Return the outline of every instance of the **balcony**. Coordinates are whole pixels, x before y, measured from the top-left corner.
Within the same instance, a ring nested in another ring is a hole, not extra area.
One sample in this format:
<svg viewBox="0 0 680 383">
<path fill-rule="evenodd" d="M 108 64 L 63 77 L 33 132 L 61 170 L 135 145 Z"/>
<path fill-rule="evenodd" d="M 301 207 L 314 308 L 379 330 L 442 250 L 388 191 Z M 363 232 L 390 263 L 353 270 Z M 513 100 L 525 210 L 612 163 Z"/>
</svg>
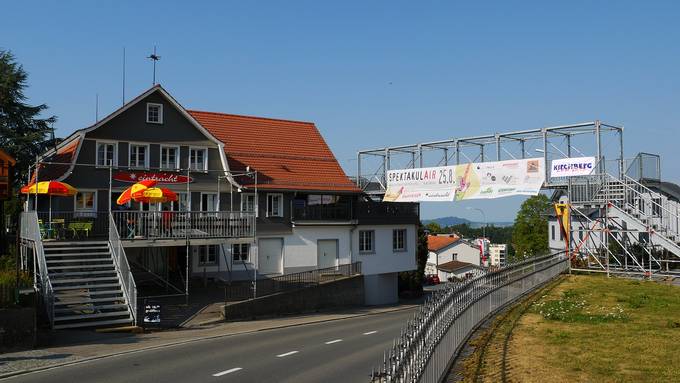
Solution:
<svg viewBox="0 0 680 383">
<path fill-rule="evenodd" d="M 255 222 L 254 213 L 244 212 L 212 211 L 192 211 L 188 212 L 158 211 L 113 211 L 112 216 L 118 230 L 121 240 L 173 240 L 184 239 L 235 238 L 250 237 L 254 236 Z"/>
<path fill-rule="evenodd" d="M 355 205 L 354 214 L 354 218 L 361 224 L 418 224 L 420 220 L 418 203 L 388 202 L 361 201 Z"/>
<path fill-rule="evenodd" d="M 315 205 L 293 206 L 292 211 L 292 219 L 294 222 L 303 221 L 350 221 L 352 218 L 352 202 L 346 202 L 344 203 L 322 204 Z"/>
</svg>

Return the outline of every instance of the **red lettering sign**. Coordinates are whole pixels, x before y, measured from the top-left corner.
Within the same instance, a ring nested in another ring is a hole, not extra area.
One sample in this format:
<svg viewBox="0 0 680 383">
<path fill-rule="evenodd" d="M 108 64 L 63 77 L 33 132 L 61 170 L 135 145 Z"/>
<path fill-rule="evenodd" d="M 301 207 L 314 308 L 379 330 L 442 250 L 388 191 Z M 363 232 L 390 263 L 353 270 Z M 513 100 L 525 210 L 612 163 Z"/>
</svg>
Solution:
<svg viewBox="0 0 680 383">
<path fill-rule="evenodd" d="M 170 172 L 153 172 L 133 171 L 125 172 L 121 171 L 113 175 L 113 180 L 123 182 L 134 183 L 145 180 L 155 180 L 160 184 L 178 184 L 190 182 L 193 182 L 193 178 L 188 176 Z"/>
</svg>

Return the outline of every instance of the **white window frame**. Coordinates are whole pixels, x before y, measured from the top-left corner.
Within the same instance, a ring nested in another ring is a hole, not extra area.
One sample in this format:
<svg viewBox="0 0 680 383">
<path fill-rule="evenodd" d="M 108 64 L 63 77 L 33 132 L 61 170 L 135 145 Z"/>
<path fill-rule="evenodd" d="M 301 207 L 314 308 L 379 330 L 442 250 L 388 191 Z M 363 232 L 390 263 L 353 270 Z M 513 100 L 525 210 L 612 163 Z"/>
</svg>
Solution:
<svg viewBox="0 0 680 383">
<path fill-rule="evenodd" d="M 96 213 L 97 211 L 98 190 L 94 189 L 81 189 L 73 196 L 74 200 L 74 211 L 75 215 L 86 213 Z M 93 200 L 93 204 L 92 208 L 79 208 L 78 203 L 77 195 L 83 193 L 94 193 Z"/>
<path fill-rule="evenodd" d="M 241 196 L 240 207 L 240 211 L 245 212 L 253 212 L 253 213 L 257 211 L 257 199 L 255 193 L 242 193 Z M 252 210 L 246 210 L 247 204 L 246 204 L 248 196 L 253 198 L 253 203 Z"/>
<path fill-rule="evenodd" d="M 362 254 L 374 254 L 375 252 L 375 244 L 376 240 L 375 235 L 375 230 L 359 230 L 358 235 L 358 243 L 359 253 Z M 370 244 L 371 248 L 367 250 L 365 247 L 362 251 L 363 242 L 362 244 L 362 233 L 371 233 L 371 239 Z"/>
<path fill-rule="evenodd" d="M 407 251 L 407 229 L 403 228 L 399 228 L 397 229 L 393 229 L 392 237 L 393 245 L 393 252 L 403 252 Z M 403 233 L 403 237 L 402 241 L 404 246 L 400 248 L 396 247 L 395 239 L 397 239 L 397 243 L 399 239 L 394 237 L 398 231 L 399 232 Z"/>
<path fill-rule="evenodd" d="M 190 146 L 189 149 L 188 166 L 191 171 L 202 171 L 207 172 L 208 170 L 208 148 L 206 147 L 200 147 Z M 191 155 L 194 150 L 198 151 L 199 150 L 203 151 L 204 154 L 203 159 L 203 169 L 198 169 L 194 168 L 192 161 L 192 155 Z"/>
<path fill-rule="evenodd" d="M 172 170 L 176 171 L 180 169 L 180 146 L 170 145 L 160 145 L 160 149 L 159 158 L 160 169 L 165 170 Z M 163 163 L 163 157 L 164 149 L 175 149 L 176 153 L 175 154 L 175 162 L 174 166 L 170 167 Z"/>
<path fill-rule="evenodd" d="M 103 164 L 99 164 L 99 151 L 98 149 L 100 144 L 112 145 L 114 146 L 113 153 L 112 166 L 118 166 L 118 141 L 100 140 L 95 140 L 95 163 L 97 167 L 108 167 L 107 163 Z"/>
<path fill-rule="evenodd" d="M 199 205 L 199 208 L 201 212 L 210 212 L 219 211 L 219 194 L 215 192 L 202 192 L 200 193 L 201 197 Z M 214 203 L 215 201 L 215 210 L 205 210 L 206 207 L 203 206 L 203 196 L 205 195 L 211 195 L 215 196 Z"/>
<path fill-rule="evenodd" d="M 148 123 L 159 124 L 163 124 L 163 104 L 155 103 L 147 103 L 146 106 L 146 122 Z M 159 120 L 157 121 L 152 121 L 149 119 L 149 115 L 150 107 L 152 107 L 153 106 L 158 106 L 159 108 L 158 114 Z"/>
<path fill-rule="evenodd" d="M 220 245 L 201 245 L 198 250 L 198 266 L 212 266 L 217 265 L 219 257 Z M 215 249 L 214 257 L 213 261 L 209 260 L 209 255 L 210 255 L 209 251 L 210 247 Z M 202 257 L 204 257 L 204 261 L 201 260 Z"/>
<path fill-rule="evenodd" d="M 231 249 L 232 263 L 235 262 L 250 262 L 250 253 L 251 247 L 249 243 L 232 243 L 231 245 Z M 245 255 L 245 259 L 242 258 L 242 254 L 241 253 L 239 259 L 235 259 L 235 254 L 234 250 L 235 246 L 239 246 L 239 254 L 244 245 L 246 246 L 247 250 Z"/>
<path fill-rule="evenodd" d="M 268 193 L 266 197 L 266 205 L 267 203 L 266 210 L 266 217 L 283 217 L 284 215 L 284 209 L 283 205 L 284 201 L 283 194 L 281 193 Z M 270 214 L 270 197 L 275 198 L 273 197 L 280 198 L 279 208 L 277 214 Z"/>
<path fill-rule="evenodd" d="M 128 142 L 128 168 L 133 169 L 149 169 L 150 144 L 146 143 L 132 142 Z M 140 166 L 135 163 L 134 167 L 131 161 L 132 150 L 133 146 L 138 147 L 146 147 L 144 165 Z"/>
</svg>

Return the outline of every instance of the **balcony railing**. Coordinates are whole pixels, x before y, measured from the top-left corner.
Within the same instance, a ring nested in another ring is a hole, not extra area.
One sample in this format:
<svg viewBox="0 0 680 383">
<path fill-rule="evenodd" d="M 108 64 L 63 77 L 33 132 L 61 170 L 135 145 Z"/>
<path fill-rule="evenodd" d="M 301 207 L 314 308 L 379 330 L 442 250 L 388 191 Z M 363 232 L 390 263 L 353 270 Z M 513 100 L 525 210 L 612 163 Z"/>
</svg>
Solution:
<svg viewBox="0 0 680 383">
<path fill-rule="evenodd" d="M 178 212 L 168 211 L 114 211 L 112 215 L 119 232 L 121 240 L 176 239 L 188 238 L 227 238 L 250 237 L 254 236 L 254 213 L 245 212 L 203 211 Z"/>
<path fill-rule="evenodd" d="M 334 204 L 324 204 L 300 206 L 293 206 L 293 221 L 303 221 L 307 220 L 314 221 L 347 221 L 352 219 L 352 203 L 336 203 Z"/>
<path fill-rule="evenodd" d="M 419 221 L 419 203 L 389 202 L 374 202 L 362 201 L 355 205 L 354 216 L 359 222 L 367 224 L 376 223 L 412 223 L 417 224 Z"/>
</svg>

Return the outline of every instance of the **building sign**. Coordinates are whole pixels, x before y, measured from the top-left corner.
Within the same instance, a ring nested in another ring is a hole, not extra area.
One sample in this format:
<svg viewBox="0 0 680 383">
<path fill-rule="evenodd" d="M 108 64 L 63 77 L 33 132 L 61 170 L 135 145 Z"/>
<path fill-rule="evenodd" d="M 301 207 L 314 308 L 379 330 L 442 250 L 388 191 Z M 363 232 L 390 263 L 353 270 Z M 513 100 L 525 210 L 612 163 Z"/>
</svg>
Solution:
<svg viewBox="0 0 680 383">
<path fill-rule="evenodd" d="M 188 176 L 170 172 L 155 172 L 133 171 L 123 171 L 113 174 L 113 180 L 124 182 L 134 183 L 146 180 L 155 180 L 160 184 L 180 184 L 189 182 L 193 182 L 193 178 Z"/>
<path fill-rule="evenodd" d="M 545 170 L 543 158 L 525 159 L 493 162 L 473 163 L 439 167 L 393 170 L 387 172 L 387 188 L 383 201 L 390 202 L 451 201 L 456 201 L 474 199 L 489 199 L 517 195 L 537 195 L 545 180 Z"/>
<path fill-rule="evenodd" d="M 589 175 L 595 167 L 595 157 L 579 157 L 577 158 L 568 158 L 552 160 L 551 165 L 551 177 L 565 177 Z"/>
</svg>

